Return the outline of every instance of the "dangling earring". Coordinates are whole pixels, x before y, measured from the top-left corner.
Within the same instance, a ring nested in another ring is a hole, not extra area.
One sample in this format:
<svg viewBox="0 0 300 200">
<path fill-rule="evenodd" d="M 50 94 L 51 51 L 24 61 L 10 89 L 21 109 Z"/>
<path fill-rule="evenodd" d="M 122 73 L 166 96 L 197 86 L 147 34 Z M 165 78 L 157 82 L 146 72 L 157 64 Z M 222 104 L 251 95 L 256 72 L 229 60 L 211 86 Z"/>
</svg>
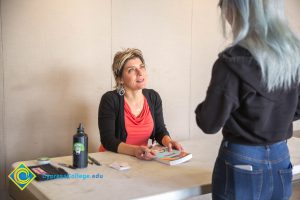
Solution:
<svg viewBox="0 0 300 200">
<path fill-rule="evenodd" d="M 125 90 L 123 86 L 123 84 L 120 84 L 117 89 L 117 93 L 121 96 L 123 96 L 125 94 Z"/>
</svg>

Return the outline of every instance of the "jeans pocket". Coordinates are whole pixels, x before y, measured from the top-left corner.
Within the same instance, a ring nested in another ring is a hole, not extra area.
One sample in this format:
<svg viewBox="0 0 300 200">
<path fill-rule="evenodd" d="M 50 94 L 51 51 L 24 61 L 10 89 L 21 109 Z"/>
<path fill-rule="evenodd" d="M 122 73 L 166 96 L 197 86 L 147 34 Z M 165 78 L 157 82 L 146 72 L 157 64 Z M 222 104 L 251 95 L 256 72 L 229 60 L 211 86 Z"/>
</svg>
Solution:
<svg viewBox="0 0 300 200">
<path fill-rule="evenodd" d="M 255 170 L 251 171 L 234 167 L 233 165 L 227 162 L 226 163 L 226 190 L 225 188 L 226 195 L 229 199 L 238 200 L 242 199 L 245 200 L 256 200 L 260 199 L 261 191 L 262 191 L 263 177 L 263 170 Z"/>
<path fill-rule="evenodd" d="M 279 170 L 279 174 L 281 179 L 282 185 L 283 189 L 282 187 L 283 193 L 283 198 L 281 199 L 289 199 L 291 197 L 292 191 L 292 164 L 290 164 L 289 167 L 290 168 L 284 169 Z"/>
</svg>

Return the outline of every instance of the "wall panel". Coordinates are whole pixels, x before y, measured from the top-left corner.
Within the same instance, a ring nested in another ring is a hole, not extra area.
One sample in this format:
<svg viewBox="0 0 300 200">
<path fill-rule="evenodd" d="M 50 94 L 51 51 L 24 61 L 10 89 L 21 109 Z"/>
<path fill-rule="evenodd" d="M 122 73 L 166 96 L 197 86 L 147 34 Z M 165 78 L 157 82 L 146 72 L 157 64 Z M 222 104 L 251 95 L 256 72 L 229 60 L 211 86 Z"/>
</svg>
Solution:
<svg viewBox="0 0 300 200">
<path fill-rule="evenodd" d="M 5 195 L 7 195 L 6 190 L 5 192 L 6 172 L 5 166 L 6 156 L 6 147 L 4 131 L 4 119 L 5 115 L 4 110 L 5 105 L 4 102 L 4 72 L 3 63 L 2 38 L 2 20 L 0 19 L 0 181 L 0 199 L 5 199 Z M 0 3 L 0 16 L 1 18 L 1 11 L 2 13 L 1 6 L 1 0 Z"/>
<path fill-rule="evenodd" d="M 226 43 L 223 39 L 222 34 L 221 26 L 221 22 L 219 16 L 218 0 L 208 1 L 204 4 L 202 0 L 194 0 L 193 10 L 192 51 L 192 57 L 191 80 L 190 78 L 191 86 L 191 101 L 190 114 L 191 120 L 189 125 L 191 132 L 191 137 L 196 136 L 203 134 L 196 124 L 194 112 L 198 104 L 204 100 L 206 93 L 207 88 L 210 80 L 212 67 L 214 62 L 217 58 L 218 52 L 222 50 Z"/>
<path fill-rule="evenodd" d="M 17 160 L 35 159 L 40 156 L 55 156 L 72 154 L 72 137 L 75 132 L 79 122 L 83 122 L 89 135 L 89 142 L 90 151 L 96 151 L 99 145 L 99 134 L 97 124 L 97 114 L 100 95 L 111 87 L 111 73 L 109 68 L 111 61 L 111 23 L 110 18 L 111 2 L 107 0 L 91 0 L 87 1 L 73 0 L 62 1 L 58 0 L 46 1 L 33 0 L 27 1 L 7 0 L 2 3 L 3 34 L 5 81 L 5 108 L 6 112 L 5 119 L 5 129 L 7 149 L 8 165 Z"/>
<path fill-rule="evenodd" d="M 148 68 L 149 78 L 148 88 L 152 88 L 159 92 L 163 101 L 163 105 L 165 122 L 171 135 L 177 139 L 183 139 L 188 137 L 189 133 L 189 102 L 190 94 L 189 90 L 191 47 L 191 28 L 192 0 L 183 1 L 179 0 L 150 1 L 130 0 L 112 0 L 112 45 L 113 53 L 127 47 L 133 47 L 141 49 L 143 51 Z"/>
</svg>

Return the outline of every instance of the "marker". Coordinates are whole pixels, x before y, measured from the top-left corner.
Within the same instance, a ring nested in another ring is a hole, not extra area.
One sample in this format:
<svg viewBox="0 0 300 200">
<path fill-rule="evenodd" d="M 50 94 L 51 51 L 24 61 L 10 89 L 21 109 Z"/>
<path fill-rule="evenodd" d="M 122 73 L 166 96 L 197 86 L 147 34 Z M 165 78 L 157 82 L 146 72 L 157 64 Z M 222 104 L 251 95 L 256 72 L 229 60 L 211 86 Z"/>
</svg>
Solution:
<svg viewBox="0 0 300 200">
<path fill-rule="evenodd" d="M 76 169 L 74 166 L 63 163 L 56 163 L 61 166 L 66 167 L 73 169 Z"/>
<path fill-rule="evenodd" d="M 95 159 L 90 156 L 87 157 L 95 164 L 99 166 L 101 166 L 101 164 Z"/>
</svg>

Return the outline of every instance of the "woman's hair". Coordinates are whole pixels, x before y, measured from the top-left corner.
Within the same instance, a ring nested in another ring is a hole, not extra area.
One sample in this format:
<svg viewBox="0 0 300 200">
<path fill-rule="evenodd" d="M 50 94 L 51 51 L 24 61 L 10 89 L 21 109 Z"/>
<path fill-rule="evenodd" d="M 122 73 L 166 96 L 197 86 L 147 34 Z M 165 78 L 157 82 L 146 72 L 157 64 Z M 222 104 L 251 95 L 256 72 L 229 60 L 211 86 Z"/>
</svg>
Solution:
<svg viewBox="0 0 300 200">
<path fill-rule="evenodd" d="M 284 0 L 220 0 L 219 5 L 221 8 L 221 14 L 224 34 L 226 35 L 226 19 L 231 24 L 233 40 L 232 46 L 238 44 L 249 50 L 255 59 L 259 63 L 262 73 L 262 78 L 268 90 L 272 91 L 279 88 L 289 89 L 293 83 L 299 83 L 300 73 L 300 42 L 296 35 L 290 29 L 286 20 L 284 10 Z"/>
<path fill-rule="evenodd" d="M 116 87 L 117 89 L 120 85 L 120 78 L 122 77 L 123 69 L 127 61 L 134 58 L 139 58 L 143 64 L 145 64 L 142 52 L 141 50 L 133 48 L 129 48 L 125 49 L 121 50 L 123 51 L 119 51 L 115 54 L 112 66 L 112 69 L 114 76 L 116 84 L 115 88 Z"/>
</svg>

